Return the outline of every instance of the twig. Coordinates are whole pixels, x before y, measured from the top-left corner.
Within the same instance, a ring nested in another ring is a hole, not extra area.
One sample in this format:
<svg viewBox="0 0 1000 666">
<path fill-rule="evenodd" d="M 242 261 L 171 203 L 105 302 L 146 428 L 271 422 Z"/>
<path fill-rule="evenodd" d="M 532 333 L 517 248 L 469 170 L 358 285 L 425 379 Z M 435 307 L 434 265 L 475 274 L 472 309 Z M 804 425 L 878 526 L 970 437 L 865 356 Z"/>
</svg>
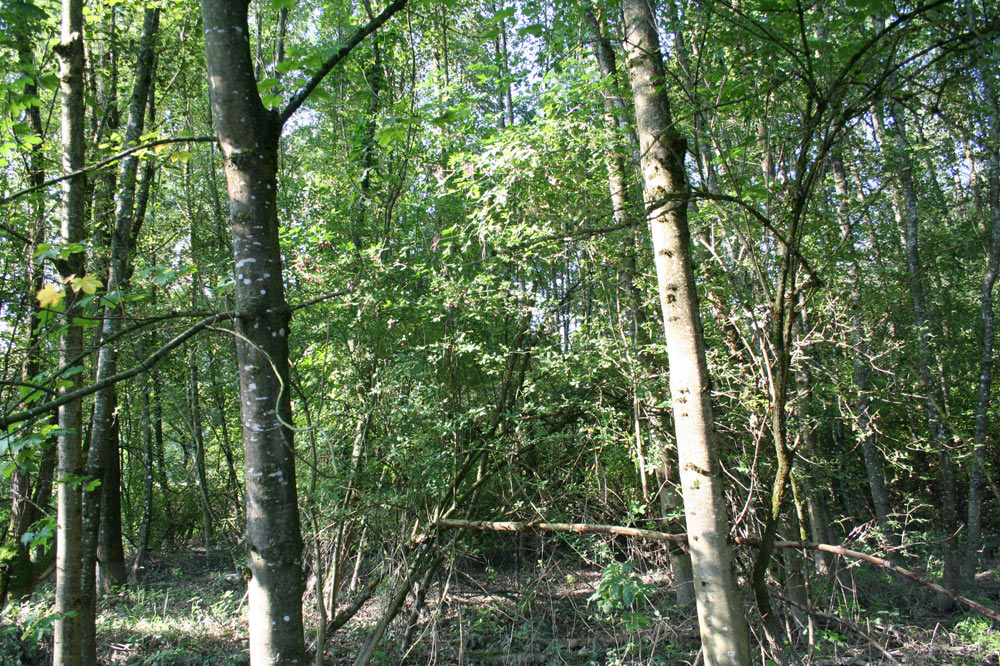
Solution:
<svg viewBox="0 0 1000 666">
<path fill-rule="evenodd" d="M 278 117 L 279 125 L 283 125 L 299 108 L 319 85 L 328 73 L 371 33 L 380 27 L 397 12 L 405 6 L 407 0 L 394 0 L 385 10 L 366 25 L 358 29 L 317 71 L 303 87 L 290 100 L 288 104 Z"/>
</svg>

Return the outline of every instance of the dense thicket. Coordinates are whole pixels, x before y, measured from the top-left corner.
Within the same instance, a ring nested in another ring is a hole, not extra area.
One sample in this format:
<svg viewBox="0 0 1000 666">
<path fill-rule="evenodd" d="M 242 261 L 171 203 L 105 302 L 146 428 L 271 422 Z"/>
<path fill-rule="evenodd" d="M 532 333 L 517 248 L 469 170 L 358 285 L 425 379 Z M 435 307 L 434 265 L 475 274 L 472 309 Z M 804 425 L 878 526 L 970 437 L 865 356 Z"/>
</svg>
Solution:
<svg viewBox="0 0 1000 666">
<path fill-rule="evenodd" d="M 776 591 L 808 606 L 810 578 L 835 562 L 772 549 L 775 540 L 845 543 L 919 569 L 955 592 L 968 589 L 996 541 L 997 470 L 993 293 L 1000 253 L 1000 11 L 988 0 L 897 2 L 893 0 L 670 0 L 650 5 L 663 52 L 664 78 L 651 83 L 670 100 L 661 135 L 643 124 L 637 47 L 626 39 L 629 15 L 617 1 L 415 0 L 390 4 L 277 0 L 140 3 L 100 0 L 83 7 L 83 29 L 58 25 L 61 7 L 50 0 L 13 0 L 0 6 L 0 426 L 0 525 L 0 602 L 27 594 L 52 573 L 57 529 L 85 598 L 59 596 L 57 631 L 57 664 L 94 663 L 94 590 L 142 580 L 144 563 L 167 543 L 247 551 L 252 601 L 272 612 L 253 632 L 270 634 L 250 654 L 259 662 L 305 659 L 296 609 L 303 587 L 325 626 L 345 604 L 380 590 L 389 601 L 386 624 L 411 592 L 418 607 L 447 553 L 503 549 L 534 560 L 547 541 L 436 529 L 441 519 L 595 523 L 685 532 L 678 469 L 675 412 L 663 317 L 672 281 L 658 284 L 650 229 L 664 208 L 686 212 L 711 385 L 717 471 L 731 535 L 761 541 L 736 559 L 746 616 L 775 660 L 796 659 Z M 666 189 L 650 190 L 651 153 L 668 141 L 680 180 Z M 577 556 L 606 565 L 622 541 L 571 539 Z M 677 583 L 689 580 L 691 564 L 677 545 L 669 553 Z M 357 662 L 370 658 L 386 626 L 378 624 Z M 77 79 L 69 74 L 80 43 L 86 56 Z M 655 547 L 643 545 L 625 557 L 652 557 Z M 678 603 L 693 599 L 678 583 Z"/>
</svg>

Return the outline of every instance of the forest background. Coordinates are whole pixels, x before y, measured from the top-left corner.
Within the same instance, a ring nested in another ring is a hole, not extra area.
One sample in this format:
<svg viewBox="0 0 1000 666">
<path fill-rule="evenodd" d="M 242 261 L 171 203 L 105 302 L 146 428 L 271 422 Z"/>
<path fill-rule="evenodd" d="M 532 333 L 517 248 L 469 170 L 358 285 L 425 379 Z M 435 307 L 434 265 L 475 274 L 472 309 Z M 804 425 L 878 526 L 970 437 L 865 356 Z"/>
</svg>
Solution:
<svg viewBox="0 0 1000 666">
<path fill-rule="evenodd" d="M 57 571 L 52 611 L 40 625 L 58 664 L 97 663 L 100 592 L 142 583 L 145 568 L 172 544 L 246 557 L 249 612 L 250 658 L 254 663 L 300 663 L 372 598 L 386 608 L 353 657 L 365 664 L 389 631 L 410 651 L 426 597 L 461 555 L 515 552 L 521 565 L 559 548 L 604 573 L 594 599 L 629 617 L 646 590 L 635 566 L 670 565 L 677 609 L 699 602 L 705 663 L 718 663 L 704 609 L 722 597 L 747 618 L 753 637 L 718 638 L 748 663 L 747 645 L 782 663 L 812 652 L 819 600 L 844 587 L 845 553 L 788 547 L 790 542 L 842 545 L 941 583 L 933 611 L 947 618 L 958 602 L 990 602 L 980 586 L 996 550 L 996 409 L 993 403 L 994 289 L 1000 258 L 999 8 L 989 0 L 900 4 L 890 0 L 609 2 L 419 1 L 388 4 L 283 0 L 149 3 L 11 0 L 2 4 L 0 309 L 0 490 L 12 500 L 1 508 L 0 599 L 13 604 Z M 691 462 L 685 395 L 670 384 L 678 337 L 669 335 L 678 285 L 657 262 L 689 253 L 700 304 L 689 333 L 712 380 L 693 394 L 711 397 L 705 464 Z M 696 536 L 691 491 L 712 486 L 718 500 L 709 512 L 737 553 L 707 577 L 683 540 L 625 542 L 638 529 Z M 540 535 L 513 521 L 612 536 Z M 657 230 L 670 228 L 684 251 L 658 249 Z M 692 578 L 723 590 L 718 599 L 690 584 Z M 661 171 L 675 179 L 657 191 Z"/>
</svg>

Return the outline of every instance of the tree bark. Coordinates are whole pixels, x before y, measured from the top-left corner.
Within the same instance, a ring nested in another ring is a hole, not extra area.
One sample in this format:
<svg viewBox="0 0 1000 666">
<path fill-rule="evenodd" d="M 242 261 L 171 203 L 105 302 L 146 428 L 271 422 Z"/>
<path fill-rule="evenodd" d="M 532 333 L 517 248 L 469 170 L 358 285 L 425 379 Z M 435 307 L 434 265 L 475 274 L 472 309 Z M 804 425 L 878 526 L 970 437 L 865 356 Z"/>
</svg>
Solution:
<svg viewBox="0 0 1000 666">
<path fill-rule="evenodd" d="M 968 537 L 963 562 L 962 576 L 968 585 L 972 584 L 979 562 L 982 533 L 982 490 L 984 479 L 982 454 L 985 449 L 989 426 L 989 411 L 992 382 L 995 335 L 995 318 L 993 292 L 1000 267 L 1000 152 L 1000 109 L 993 75 L 985 67 L 981 70 L 982 90 L 987 106 L 986 131 L 989 139 L 982 143 L 987 147 L 987 180 L 989 221 L 986 226 L 990 231 L 986 265 L 981 284 L 980 304 L 983 327 L 980 345 L 980 373 L 972 458 L 970 462 L 969 492 L 967 503 L 967 515 Z M 985 44 L 981 33 L 977 33 L 977 50 L 982 61 L 986 60 Z M 975 24 L 971 13 L 969 17 L 970 28 Z M 971 11 L 971 2 L 966 6 Z"/>
<path fill-rule="evenodd" d="M 665 437 L 656 399 L 647 388 L 652 375 L 660 370 L 652 365 L 657 361 L 645 348 L 648 343 L 644 325 L 646 320 L 643 302 L 636 280 L 636 230 L 632 229 L 633 203 L 627 175 L 634 169 L 628 168 L 615 136 L 623 129 L 619 121 L 625 117 L 625 106 L 619 91 L 616 58 L 611 42 L 603 37 L 600 25 L 591 8 L 587 7 L 584 14 L 595 60 L 604 82 L 604 121 L 608 136 L 608 146 L 605 151 L 613 223 L 627 234 L 624 256 L 624 279 L 630 311 L 628 315 L 631 325 L 632 342 L 637 351 L 639 369 L 634 380 L 633 414 L 637 451 L 642 453 L 641 428 L 643 411 L 647 416 L 650 449 L 657 456 L 658 464 L 656 472 L 658 489 L 655 494 L 663 528 L 670 529 L 674 521 L 669 518 L 681 505 L 676 464 L 673 453 Z M 694 596 L 690 557 L 684 548 L 669 548 L 669 554 L 677 604 L 682 607 L 694 604 Z M 640 462 L 639 474 L 645 491 L 645 473 Z"/>
<path fill-rule="evenodd" d="M 706 665 L 750 663 L 747 627 L 737 587 L 720 468 L 715 450 L 713 414 L 705 348 L 695 286 L 686 209 L 689 189 L 684 168 L 685 141 L 672 122 L 657 29 L 647 0 L 625 0 L 625 13 L 627 65 L 633 92 L 640 147 L 644 197 L 650 223 L 670 369 L 670 384 L 677 440 L 681 482 L 688 531 L 703 652 Z"/>
<path fill-rule="evenodd" d="M 58 470 L 56 587 L 53 659 L 54 666 L 76 666 L 80 665 L 81 553 L 81 500 L 78 482 L 81 472 L 82 401 L 78 398 L 59 407 Z M 84 166 L 84 81 L 83 0 L 62 0 L 61 35 L 56 50 L 60 65 L 60 84 L 62 167 L 64 173 L 76 172 Z M 81 174 L 62 182 L 61 240 L 65 243 L 81 243 L 85 240 L 86 176 Z M 65 291 L 65 328 L 60 337 L 60 366 L 68 366 L 83 350 L 83 330 L 74 320 L 80 313 L 78 296 L 68 287 Z M 84 271 L 84 252 L 72 252 L 59 268 L 64 280 L 73 275 L 82 276 Z M 83 373 L 78 372 L 69 377 L 61 393 L 70 393 L 83 387 Z"/>
<path fill-rule="evenodd" d="M 204 438 L 199 389 L 198 356 L 199 350 L 196 344 L 192 349 L 190 368 L 189 409 L 191 414 L 191 429 L 195 453 L 194 457 L 196 480 L 198 485 L 202 516 L 202 529 L 206 555 L 210 552 L 214 541 L 213 518 L 210 499 L 208 494 Z M 199 281 L 195 279 L 194 284 L 198 285 Z"/>
<path fill-rule="evenodd" d="M 120 306 L 122 302 L 122 289 L 127 278 L 131 244 L 137 176 L 139 157 L 133 153 L 121 161 L 113 225 L 110 231 L 110 251 L 107 264 L 107 295 L 102 317 L 101 337 L 110 340 L 121 330 L 124 313 Z M 103 488 L 99 485 L 83 494 L 82 593 L 81 627 L 82 631 L 82 666 L 96 665 L 96 563 Z M 144 18 L 140 49 L 136 63 L 135 76 L 124 138 L 126 145 L 136 143 L 143 132 L 148 94 L 152 77 L 154 44 L 159 21 L 159 9 L 146 9 Z M 105 467 L 114 428 L 116 400 L 115 385 L 109 385 L 95 393 L 86 471 L 89 480 L 102 480 L 105 476 Z M 118 355 L 116 344 L 103 344 L 98 354 L 95 383 L 99 383 L 116 374 Z M 120 485 L 108 492 L 120 493 Z M 120 498 L 118 502 L 120 521 Z"/>
<path fill-rule="evenodd" d="M 152 417 L 150 404 L 151 378 L 144 378 L 140 399 L 142 412 L 141 421 L 143 448 L 143 505 L 141 522 L 135 557 L 133 561 L 131 577 L 137 581 L 139 570 L 144 566 L 149 550 L 153 511 L 153 483 L 154 461 Z M 141 340 L 139 346 L 140 357 L 142 354 Z"/>
<path fill-rule="evenodd" d="M 97 587 L 100 592 L 109 593 L 113 587 L 125 584 L 127 576 L 123 543 L 121 491 L 121 473 L 120 420 L 117 414 L 113 420 L 111 436 L 109 440 L 102 483 L 102 495 L 100 511 L 100 529 L 97 547 Z"/>
<path fill-rule="evenodd" d="M 301 607 L 303 588 L 301 576 L 302 543 L 297 499 L 288 360 L 288 337 L 291 312 L 284 295 L 276 203 L 278 143 L 282 126 L 276 113 L 264 109 L 257 91 L 248 38 L 247 2 L 239 0 L 202 0 L 206 58 L 215 128 L 221 148 L 228 188 L 236 286 L 236 326 L 245 467 L 249 606 L 250 659 L 255 664 L 306 664 Z"/>
</svg>

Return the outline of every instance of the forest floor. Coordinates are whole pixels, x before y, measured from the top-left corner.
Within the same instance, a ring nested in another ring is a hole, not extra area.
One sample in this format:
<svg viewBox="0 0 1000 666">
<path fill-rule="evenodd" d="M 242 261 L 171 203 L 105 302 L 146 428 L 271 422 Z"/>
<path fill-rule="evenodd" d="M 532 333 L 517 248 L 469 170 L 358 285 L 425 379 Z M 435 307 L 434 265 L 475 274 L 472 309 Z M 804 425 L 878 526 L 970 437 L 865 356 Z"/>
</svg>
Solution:
<svg viewBox="0 0 1000 666">
<path fill-rule="evenodd" d="M 413 646 L 404 652 L 401 646 L 406 613 L 401 613 L 373 659 L 373 664 L 565 665 L 606 664 L 680 665 L 700 662 L 694 610 L 678 608 L 673 602 L 667 574 L 654 569 L 643 573 L 637 588 L 640 599 L 630 609 L 614 608 L 614 596 L 639 580 L 618 569 L 620 587 L 602 585 L 602 570 L 565 558 L 550 558 L 545 565 L 495 568 L 461 559 L 459 565 L 441 573 L 418 624 Z M 234 666 L 248 664 L 245 586 L 234 556 L 179 550 L 150 562 L 139 585 L 123 588 L 104 598 L 99 619 L 99 642 L 103 664 L 162 666 Z M 926 666 L 1000 664 L 1000 632 L 985 618 L 961 610 L 943 615 L 936 611 L 933 596 L 919 588 L 896 582 L 872 568 L 851 567 L 838 585 L 813 590 L 814 606 L 839 619 L 817 617 L 813 626 L 813 648 L 808 648 L 808 629 L 803 628 L 798 653 L 804 662 L 821 666 L 890 663 L 887 653 L 900 663 Z M 51 589 L 44 588 L 30 602 L 8 606 L 0 618 L 0 666 L 47 662 Z M 385 606 L 377 598 L 327 641 L 324 662 L 329 665 L 349 665 Z M 995 568 L 983 574 L 971 596 L 995 609 L 1000 591 L 1000 579 Z M 307 603 L 306 625 L 315 627 L 315 615 Z M 844 590 L 845 581 L 857 591 L 856 596 Z M 19 656 L 13 646 L 16 638 L 22 639 Z"/>
</svg>

